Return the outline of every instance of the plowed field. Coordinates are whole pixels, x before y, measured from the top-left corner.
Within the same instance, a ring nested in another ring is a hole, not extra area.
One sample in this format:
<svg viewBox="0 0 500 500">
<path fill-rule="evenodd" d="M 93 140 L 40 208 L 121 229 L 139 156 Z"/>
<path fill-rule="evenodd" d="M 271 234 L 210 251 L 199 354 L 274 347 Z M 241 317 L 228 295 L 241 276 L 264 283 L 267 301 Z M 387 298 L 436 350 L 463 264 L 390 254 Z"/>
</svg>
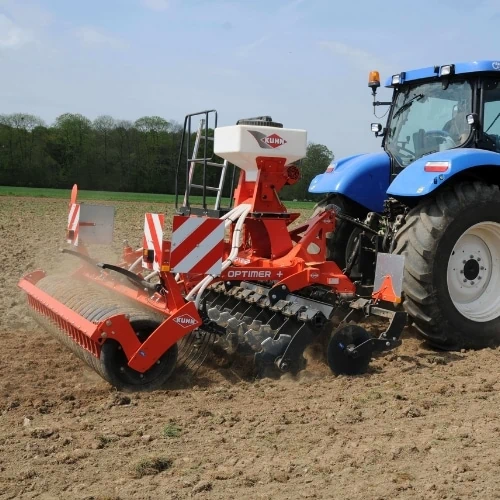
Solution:
<svg viewBox="0 0 500 500">
<path fill-rule="evenodd" d="M 500 349 L 451 353 L 435 352 L 406 331 L 402 347 L 373 361 L 369 373 L 356 377 L 333 377 L 321 360 L 311 358 L 308 368 L 296 378 L 251 380 L 235 369 L 204 368 L 193 378 L 174 379 L 165 390 L 143 394 L 118 393 L 32 321 L 16 284 L 22 274 L 40 267 L 50 272 L 69 270 L 75 263 L 57 251 L 63 244 L 68 205 L 65 200 L 0 197 L 0 420 L 0 499 L 23 498 L 56 499 L 186 499 L 301 499 L 485 499 L 500 498 Z M 141 240 L 144 211 L 162 211 L 164 207 L 155 204 L 124 202 L 116 204 L 115 246 L 103 256 L 113 260 L 125 238 L 136 246 Z"/>
</svg>

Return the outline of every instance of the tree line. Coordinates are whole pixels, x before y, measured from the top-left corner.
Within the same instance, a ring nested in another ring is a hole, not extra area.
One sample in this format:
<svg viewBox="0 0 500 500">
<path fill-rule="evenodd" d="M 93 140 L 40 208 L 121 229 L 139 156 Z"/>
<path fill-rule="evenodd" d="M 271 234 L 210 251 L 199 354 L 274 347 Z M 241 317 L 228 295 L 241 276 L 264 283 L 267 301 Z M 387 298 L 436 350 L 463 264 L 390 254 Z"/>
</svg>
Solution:
<svg viewBox="0 0 500 500">
<path fill-rule="evenodd" d="M 80 114 L 67 113 L 59 116 L 51 126 L 35 115 L 17 113 L 0 116 L 0 185 L 32 187 L 68 188 L 76 182 L 81 189 L 130 192 L 163 193 L 170 194 L 174 192 L 177 165 L 183 130 L 181 124 L 156 116 L 145 116 L 135 121 L 119 120 L 107 115 L 100 116 L 93 121 Z M 300 163 L 302 178 L 298 183 L 285 189 L 284 194 L 285 199 L 306 199 L 309 182 L 313 176 L 324 171 L 333 158 L 331 151 L 323 145 L 310 143 L 308 147 L 307 157 Z M 179 191 L 184 191 L 186 153 L 184 150 L 181 160 Z M 206 183 L 217 186 L 217 169 L 209 169 Z M 201 167 L 195 176 L 195 182 L 200 181 Z M 227 184 L 224 195 L 229 197 L 229 181 Z M 208 142 L 210 155 L 213 142 Z M 191 145 L 195 143 L 192 135 Z"/>
</svg>

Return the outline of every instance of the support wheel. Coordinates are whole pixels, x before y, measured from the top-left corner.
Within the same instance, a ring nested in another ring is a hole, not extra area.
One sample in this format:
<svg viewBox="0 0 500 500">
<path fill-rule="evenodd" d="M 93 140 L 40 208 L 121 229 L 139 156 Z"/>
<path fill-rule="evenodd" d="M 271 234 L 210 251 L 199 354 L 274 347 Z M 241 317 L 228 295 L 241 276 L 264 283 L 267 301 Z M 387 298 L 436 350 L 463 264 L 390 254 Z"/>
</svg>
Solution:
<svg viewBox="0 0 500 500">
<path fill-rule="evenodd" d="M 371 349 L 364 349 L 359 353 L 355 348 L 372 338 L 370 334 L 363 328 L 357 325 L 347 325 L 335 332 L 332 336 L 328 345 L 327 352 L 327 358 L 328 364 L 333 373 L 337 375 L 353 375 L 365 373 L 371 360 Z"/>
<path fill-rule="evenodd" d="M 105 376 L 108 381 L 119 390 L 132 391 L 144 391 L 160 389 L 171 376 L 176 366 L 178 353 L 177 344 L 174 344 L 150 369 L 143 373 L 138 372 L 130 368 L 128 365 L 127 359 L 119 343 L 113 340 L 107 340 L 102 347 L 100 357 L 100 362 Z M 155 330 L 158 325 L 155 321 L 145 320 L 130 323 L 139 337 L 143 341 Z"/>
<path fill-rule="evenodd" d="M 396 236 L 395 252 L 406 256 L 403 287 L 405 295 L 404 307 L 413 320 L 415 329 L 433 345 L 443 349 L 478 348 L 500 344 L 500 196 L 499 187 L 477 182 L 463 182 L 444 189 L 421 203 L 408 214 L 405 224 Z"/>
</svg>

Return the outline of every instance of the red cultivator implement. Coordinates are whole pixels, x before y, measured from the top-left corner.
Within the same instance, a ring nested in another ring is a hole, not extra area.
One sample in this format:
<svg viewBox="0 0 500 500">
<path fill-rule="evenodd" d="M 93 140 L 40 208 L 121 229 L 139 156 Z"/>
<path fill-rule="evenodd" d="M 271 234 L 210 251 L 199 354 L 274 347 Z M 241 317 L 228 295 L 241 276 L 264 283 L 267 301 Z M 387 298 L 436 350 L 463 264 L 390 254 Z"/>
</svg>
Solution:
<svg viewBox="0 0 500 500">
<path fill-rule="evenodd" d="M 164 214 L 146 214 L 142 249 L 134 250 L 126 244 L 121 264 L 115 265 L 96 262 L 88 253 L 84 244 L 111 242 L 114 211 L 110 207 L 78 204 L 76 186 L 72 192 L 67 238 L 76 250 L 63 250 L 82 259 L 82 266 L 69 278 L 61 279 L 36 271 L 23 278 L 18 285 L 27 293 L 28 303 L 40 323 L 67 345 L 85 362 L 116 387 L 135 390 L 158 388 L 168 379 L 178 365 L 191 370 L 200 365 L 211 349 L 229 355 L 253 353 L 258 371 L 269 368 L 295 373 L 305 367 L 304 349 L 320 335 L 332 333 L 334 315 L 344 317 L 328 344 L 328 362 L 333 372 L 355 374 L 365 371 L 374 351 L 394 348 L 406 323 L 406 314 L 397 309 L 401 293 L 403 257 L 373 252 L 358 244 L 360 252 L 368 252 L 373 268 L 360 282 L 351 281 L 336 263 L 327 259 L 326 235 L 334 230 L 337 218 L 344 216 L 332 205 L 300 225 L 293 225 L 300 214 L 288 213 L 277 193 L 284 187 L 299 180 L 299 168 L 292 164 L 306 155 L 306 131 L 285 128 L 266 117 L 241 121 L 235 126 L 216 128 L 213 137 L 215 154 L 225 159 L 225 163 L 215 163 L 206 152 L 201 159 L 197 155 L 202 132 L 207 145 L 209 138 L 208 120 L 215 112 L 204 112 L 193 155 L 187 162 L 185 194 L 182 206 L 177 206 L 170 242 L 163 239 Z M 241 169 L 232 207 L 220 208 L 220 200 L 228 160 Z M 372 314 L 387 319 L 390 324 L 380 336 L 373 336 L 356 323 Z M 208 167 L 219 169 L 221 173 L 219 188 L 207 186 Z M 182 145 L 190 148 L 192 114 L 187 116 Z M 355 220 L 360 229 L 360 242 L 368 233 L 373 243 L 378 237 L 367 225 Z M 201 208 L 190 205 L 191 188 L 202 189 Z M 214 210 L 207 209 L 207 192 L 211 190 L 218 193 Z M 201 182 L 196 185 L 195 165 L 203 165 Z"/>
</svg>

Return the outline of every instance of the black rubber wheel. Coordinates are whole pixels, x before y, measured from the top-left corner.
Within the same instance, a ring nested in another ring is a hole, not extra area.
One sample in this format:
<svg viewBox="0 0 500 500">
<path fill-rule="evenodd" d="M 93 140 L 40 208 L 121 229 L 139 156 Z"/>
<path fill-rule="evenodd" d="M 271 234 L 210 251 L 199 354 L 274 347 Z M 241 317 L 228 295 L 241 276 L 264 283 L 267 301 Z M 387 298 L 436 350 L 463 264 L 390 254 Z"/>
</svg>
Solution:
<svg viewBox="0 0 500 500">
<path fill-rule="evenodd" d="M 369 350 L 354 357 L 348 354 L 347 349 L 348 346 L 357 346 L 371 339 L 371 336 L 365 329 L 358 325 L 347 325 L 336 331 L 332 336 L 329 342 L 327 350 L 327 356 L 328 364 L 333 373 L 337 375 L 353 375 L 365 373 L 371 360 L 371 351 Z"/>
<path fill-rule="evenodd" d="M 143 373 L 138 372 L 129 367 L 127 363 L 127 359 L 119 343 L 110 339 L 105 342 L 101 348 L 100 359 L 102 369 L 107 380 L 119 390 L 132 391 L 145 391 L 154 390 L 162 388 L 173 372 L 176 366 L 178 351 L 177 344 L 175 344 L 167 351 L 163 355 L 150 369 Z M 149 320 L 140 320 L 136 321 L 131 321 L 131 325 L 141 341 L 144 341 L 158 326 L 157 322 Z"/>
<path fill-rule="evenodd" d="M 500 225 L 500 187 L 478 182 L 463 182 L 442 190 L 434 197 L 424 201 L 409 212 L 405 224 L 396 236 L 394 253 L 406 255 L 403 288 L 405 296 L 404 307 L 414 322 L 414 326 L 421 336 L 437 347 L 449 350 L 464 348 L 480 348 L 500 343 L 500 272 L 496 256 L 499 245 L 495 244 Z"/>
<path fill-rule="evenodd" d="M 327 234 L 327 260 L 335 262 L 343 270 L 346 266 L 346 261 L 349 254 L 352 250 L 354 246 L 356 237 L 362 230 L 348 221 L 337 219 L 336 223 L 335 232 Z M 365 208 L 357 203 L 339 194 L 330 194 L 316 205 L 314 210 L 313 215 L 320 213 L 328 205 L 333 204 L 339 207 L 344 214 L 357 219 L 364 221 L 369 211 Z"/>
</svg>

